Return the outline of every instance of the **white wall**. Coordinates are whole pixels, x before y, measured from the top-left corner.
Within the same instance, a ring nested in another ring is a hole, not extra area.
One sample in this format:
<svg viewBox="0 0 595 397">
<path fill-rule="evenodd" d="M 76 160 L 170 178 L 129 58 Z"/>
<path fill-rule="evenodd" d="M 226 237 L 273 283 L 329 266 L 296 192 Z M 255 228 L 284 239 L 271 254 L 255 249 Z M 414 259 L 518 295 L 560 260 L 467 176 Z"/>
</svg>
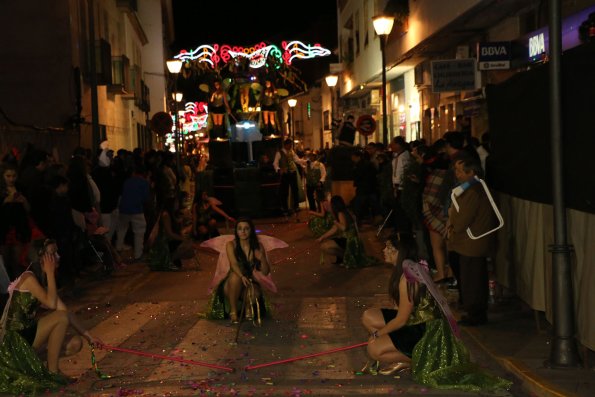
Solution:
<svg viewBox="0 0 595 397">
<path fill-rule="evenodd" d="M 146 84 L 150 89 L 150 99 L 151 105 L 150 116 L 161 111 L 166 111 L 166 77 L 164 73 L 165 69 L 164 63 L 166 58 L 166 53 L 163 40 L 164 34 L 163 30 L 161 6 L 161 0 L 144 0 L 138 3 L 138 14 L 148 39 L 148 44 L 142 47 L 143 69 L 143 78 Z"/>
</svg>

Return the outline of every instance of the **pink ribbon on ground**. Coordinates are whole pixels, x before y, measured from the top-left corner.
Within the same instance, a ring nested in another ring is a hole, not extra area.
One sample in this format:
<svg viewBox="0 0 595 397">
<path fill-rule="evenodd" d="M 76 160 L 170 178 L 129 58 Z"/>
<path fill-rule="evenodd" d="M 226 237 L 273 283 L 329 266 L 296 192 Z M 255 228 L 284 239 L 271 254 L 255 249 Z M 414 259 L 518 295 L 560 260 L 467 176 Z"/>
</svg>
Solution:
<svg viewBox="0 0 595 397">
<path fill-rule="evenodd" d="M 206 367 L 220 370 L 230 372 L 236 371 L 233 368 L 221 366 L 213 364 L 191 360 L 175 357 L 161 355 L 134 350 L 122 348 L 117 347 L 103 344 L 103 345 L 98 346 L 102 349 L 121 352 L 129 354 L 153 358 L 177 362 L 198 366 Z"/>
<path fill-rule="evenodd" d="M 364 342 L 354 345 L 336 348 L 321 352 L 295 357 L 277 361 L 249 366 L 245 367 L 246 372 L 247 371 L 265 367 L 292 362 L 304 359 L 330 354 L 337 352 L 348 350 L 368 345 L 369 342 Z"/>
</svg>

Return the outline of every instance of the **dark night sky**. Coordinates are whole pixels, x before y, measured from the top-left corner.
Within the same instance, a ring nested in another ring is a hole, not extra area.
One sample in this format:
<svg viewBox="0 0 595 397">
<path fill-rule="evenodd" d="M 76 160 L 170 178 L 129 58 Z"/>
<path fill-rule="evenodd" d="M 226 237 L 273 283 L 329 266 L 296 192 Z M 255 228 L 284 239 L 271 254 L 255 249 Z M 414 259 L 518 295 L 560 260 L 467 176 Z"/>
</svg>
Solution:
<svg viewBox="0 0 595 397">
<path fill-rule="evenodd" d="M 175 29 L 176 39 L 172 49 L 176 53 L 183 48 L 189 50 L 204 44 L 225 44 L 245 46 L 251 46 L 265 40 L 280 47 L 282 40 L 299 40 L 310 44 L 317 43 L 333 51 L 337 47 L 336 8 L 336 0 L 300 0 L 292 2 L 277 1 L 213 0 L 173 0 Z M 302 71 L 302 77 L 308 84 L 328 74 L 328 63 L 337 62 L 337 57 L 333 55 L 321 58 L 294 62 L 293 66 Z"/>
</svg>

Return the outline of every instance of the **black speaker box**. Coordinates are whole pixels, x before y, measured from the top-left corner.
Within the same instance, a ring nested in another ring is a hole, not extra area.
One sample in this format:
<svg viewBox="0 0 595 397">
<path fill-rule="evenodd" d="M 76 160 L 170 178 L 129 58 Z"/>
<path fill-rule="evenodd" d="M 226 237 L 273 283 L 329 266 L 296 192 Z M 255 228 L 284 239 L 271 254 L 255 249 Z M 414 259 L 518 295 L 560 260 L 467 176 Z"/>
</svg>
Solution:
<svg viewBox="0 0 595 397">
<path fill-rule="evenodd" d="M 230 144 L 230 142 L 226 140 L 227 141 L 210 141 L 208 145 L 209 149 L 209 162 L 213 167 L 220 168 L 233 168 L 232 158 L 232 154 Z"/>
<path fill-rule="evenodd" d="M 263 154 L 266 154 L 269 158 L 272 163 L 275 156 L 276 151 L 281 148 L 282 141 L 281 138 L 274 138 L 260 141 L 256 141 L 252 142 L 253 160 L 258 161 Z"/>
<path fill-rule="evenodd" d="M 234 163 L 246 163 L 249 161 L 248 146 L 248 142 L 231 142 L 232 159 Z"/>
</svg>

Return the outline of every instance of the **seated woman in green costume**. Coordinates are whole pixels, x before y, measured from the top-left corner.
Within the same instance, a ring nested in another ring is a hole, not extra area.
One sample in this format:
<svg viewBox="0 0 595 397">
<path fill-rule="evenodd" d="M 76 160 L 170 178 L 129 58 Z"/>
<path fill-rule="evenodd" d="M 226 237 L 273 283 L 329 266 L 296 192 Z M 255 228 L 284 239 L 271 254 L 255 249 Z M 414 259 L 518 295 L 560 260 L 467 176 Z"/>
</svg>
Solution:
<svg viewBox="0 0 595 397">
<path fill-rule="evenodd" d="M 215 274 L 209 290 L 213 290 L 207 316 L 213 319 L 220 319 L 229 318 L 233 323 L 238 322 L 241 305 L 245 305 L 246 317 L 254 317 L 258 320 L 267 313 L 262 292 L 263 287 L 274 293 L 277 289 L 270 275 L 270 268 L 266 253 L 270 249 L 286 247 L 286 243 L 273 237 L 265 236 L 258 236 L 251 220 L 247 218 L 239 218 L 236 224 L 234 236 L 221 236 L 205 242 L 201 246 L 213 248 L 219 251 L 220 255 Z"/>
<path fill-rule="evenodd" d="M 74 314 L 70 312 L 57 294 L 55 271 L 58 266 L 59 257 L 55 240 L 42 240 L 32 242 L 30 257 L 32 265 L 9 286 L 9 300 L 4 310 L 0 324 L 0 393 L 16 395 L 30 395 L 50 390 L 56 390 L 69 383 L 70 379 L 60 373 L 58 363 L 63 342 L 68 326 L 72 325 L 75 330 L 90 343 L 103 344 L 99 340 L 94 338 L 80 323 Z M 35 352 L 47 343 L 47 368 Z M 37 319 L 36 314 L 41 305 L 49 309 L 48 313 Z M 80 338 L 76 337 L 80 346 L 81 348 Z"/>
<path fill-rule="evenodd" d="M 395 308 L 367 309 L 362 316 L 363 325 L 370 334 L 367 352 L 370 359 L 362 371 L 376 374 L 393 375 L 410 370 L 414 380 L 419 383 L 431 387 L 443 389 L 457 389 L 465 391 L 491 391 L 507 389 L 511 386 L 511 382 L 492 375 L 471 362 L 469 353 L 460 340 L 458 327 L 445 299 L 434 285 L 426 263 L 413 261 L 417 259 L 415 243 L 412 238 L 401 239 L 395 245 L 398 252 L 395 266 L 389 282 L 389 295 L 395 304 Z"/>
<path fill-rule="evenodd" d="M 308 222 L 308 226 L 316 238 L 321 236 L 329 230 L 331 229 L 334 224 L 334 218 L 331 207 L 330 200 L 330 193 L 326 193 L 326 198 L 317 197 L 320 195 L 325 195 L 321 188 L 320 190 L 316 190 L 314 194 L 316 198 L 320 202 L 321 212 L 309 211 L 309 214 L 313 216 Z"/>
<path fill-rule="evenodd" d="M 331 199 L 331 209 L 334 219 L 334 224 L 330 229 L 316 240 L 321 243 L 321 250 L 323 254 L 328 255 L 335 256 L 336 260 L 334 263 L 347 268 L 363 267 L 373 265 L 379 263 L 376 259 L 365 254 L 365 249 L 362 241 L 359 236 L 354 218 L 350 214 L 342 197 L 335 194 Z"/>
<path fill-rule="evenodd" d="M 167 200 L 156 224 L 157 232 L 152 231 L 149 240 L 153 240 L 153 235 L 157 234 L 151 245 L 149 252 L 149 267 L 155 271 L 176 271 L 182 269 L 182 260 L 195 258 L 195 254 L 192 241 L 182 235 L 182 224 L 181 215 L 178 206 L 179 201 L 173 198 Z"/>
<path fill-rule="evenodd" d="M 220 234 L 217 228 L 217 221 L 215 217 L 218 214 L 230 222 L 235 222 L 235 220 L 219 207 L 222 203 L 214 197 L 209 197 L 206 191 L 199 190 L 196 191 L 192 208 L 192 215 L 193 221 L 192 232 L 195 239 L 202 241 L 219 236 Z"/>
</svg>

